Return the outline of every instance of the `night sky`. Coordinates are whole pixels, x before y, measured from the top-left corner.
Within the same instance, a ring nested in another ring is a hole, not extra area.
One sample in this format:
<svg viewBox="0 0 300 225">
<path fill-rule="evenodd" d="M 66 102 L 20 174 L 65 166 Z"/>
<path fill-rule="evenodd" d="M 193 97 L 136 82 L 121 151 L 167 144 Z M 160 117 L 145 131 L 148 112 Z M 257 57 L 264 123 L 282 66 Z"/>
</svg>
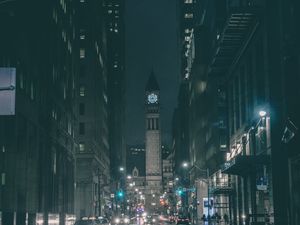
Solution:
<svg viewBox="0 0 300 225">
<path fill-rule="evenodd" d="M 177 31 L 178 33 L 178 23 L 176 19 L 176 0 L 125 0 L 126 4 L 125 16 L 126 42 L 126 75 L 127 83 L 126 87 L 127 91 L 126 102 L 126 124 L 127 144 L 144 144 L 144 96 L 145 86 L 151 71 L 153 68 L 160 87 L 161 103 L 162 139 L 163 143 L 170 144 L 171 138 L 171 121 L 173 111 L 177 103 L 177 99 L 179 78 L 179 61 Z"/>
</svg>

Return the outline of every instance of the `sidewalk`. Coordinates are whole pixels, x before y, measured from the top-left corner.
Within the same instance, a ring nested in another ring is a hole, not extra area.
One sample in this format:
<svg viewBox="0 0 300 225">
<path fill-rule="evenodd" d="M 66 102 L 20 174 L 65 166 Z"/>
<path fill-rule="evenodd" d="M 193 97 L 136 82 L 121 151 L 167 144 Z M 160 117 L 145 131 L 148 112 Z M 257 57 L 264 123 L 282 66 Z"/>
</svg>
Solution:
<svg viewBox="0 0 300 225">
<path fill-rule="evenodd" d="M 202 220 L 198 220 L 197 224 L 196 225 L 230 225 L 230 223 L 228 223 L 226 224 L 225 221 L 221 220 L 221 222 L 220 220 L 218 224 L 216 221 L 213 220 L 209 222 L 211 223 L 208 223 L 208 221 L 203 222 Z"/>
</svg>

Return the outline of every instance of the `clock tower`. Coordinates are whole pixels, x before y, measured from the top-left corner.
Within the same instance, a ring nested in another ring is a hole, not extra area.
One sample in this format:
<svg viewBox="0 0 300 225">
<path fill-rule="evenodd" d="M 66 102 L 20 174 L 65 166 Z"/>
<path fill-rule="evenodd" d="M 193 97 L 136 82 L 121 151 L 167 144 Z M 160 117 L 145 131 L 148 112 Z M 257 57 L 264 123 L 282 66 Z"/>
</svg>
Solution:
<svg viewBox="0 0 300 225">
<path fill-rule="evenodd" d="M 159 198 L 162 192 L 162 179 L 161 138 L 160 113 L 160 104 L 159 87 L 156 79 L 153 72 L 152 72 L 147 83 L 145 93 L 145 129 L 146 127 L 145 136 L 146 162 L 146 205 L 151 208 L 157 208 L 159 205 Z"/>
</svg>

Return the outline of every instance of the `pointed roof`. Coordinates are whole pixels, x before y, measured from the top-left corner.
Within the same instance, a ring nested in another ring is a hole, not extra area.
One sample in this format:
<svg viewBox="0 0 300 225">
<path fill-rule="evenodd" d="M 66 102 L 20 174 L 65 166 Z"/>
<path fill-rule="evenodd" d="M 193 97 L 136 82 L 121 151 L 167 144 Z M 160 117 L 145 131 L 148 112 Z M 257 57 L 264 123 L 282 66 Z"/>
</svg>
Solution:
<svg viewBox="0 0 300 225">
<path fill-rule="evenodd" d="M 152 70 L 147 83 L 146 87 L 146 91 L 157 91 L 159 90 L 159 86 L 155 76 L 154 73 L 154 71 Z"/>
</svg>

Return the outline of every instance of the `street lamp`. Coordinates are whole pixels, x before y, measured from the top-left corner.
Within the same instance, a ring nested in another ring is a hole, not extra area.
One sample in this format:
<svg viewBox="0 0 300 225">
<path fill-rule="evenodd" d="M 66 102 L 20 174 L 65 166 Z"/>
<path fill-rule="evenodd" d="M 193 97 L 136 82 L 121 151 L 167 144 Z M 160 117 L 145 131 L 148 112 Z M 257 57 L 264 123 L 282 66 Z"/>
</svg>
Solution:
<svg viewBox="0 0 300 225">
<path fill-rule="evenodd" d="M 265 112 L 267 111 L 261 110 L 259 112 L 259 116 L 261 117 L 265 117 L 267 113 Z"/>
<path fill-rule="evenodd" d="M 210 217 L 210 184 L 209 179 L 210 173 L 209 168 L 204 169 L 199 167 L 195 164 L 191 167 L 190 171 L 194 168 L 198 169 L 200 172 L 205 173 L 206 180 L 207 181 L 203 180 L 207 185 L 207 203 L 208 203 L 207 207 L 208 209 L 207 213 L 208 213 L 207 217 Z M 209 222 L 210 224 L 210 221 Z"/>
<path fill-rule="evenodd" d="M 119 170 L 121 172 L 123 172 L 125 170 L 124 167 L 120 167 Z"/>
<path fill-rule="evenodd" d="M 182 166 L 185 168 L 189 167 L 188 166 L 188 163 L 187 162 L 183 162 Z"/>
</svg>

